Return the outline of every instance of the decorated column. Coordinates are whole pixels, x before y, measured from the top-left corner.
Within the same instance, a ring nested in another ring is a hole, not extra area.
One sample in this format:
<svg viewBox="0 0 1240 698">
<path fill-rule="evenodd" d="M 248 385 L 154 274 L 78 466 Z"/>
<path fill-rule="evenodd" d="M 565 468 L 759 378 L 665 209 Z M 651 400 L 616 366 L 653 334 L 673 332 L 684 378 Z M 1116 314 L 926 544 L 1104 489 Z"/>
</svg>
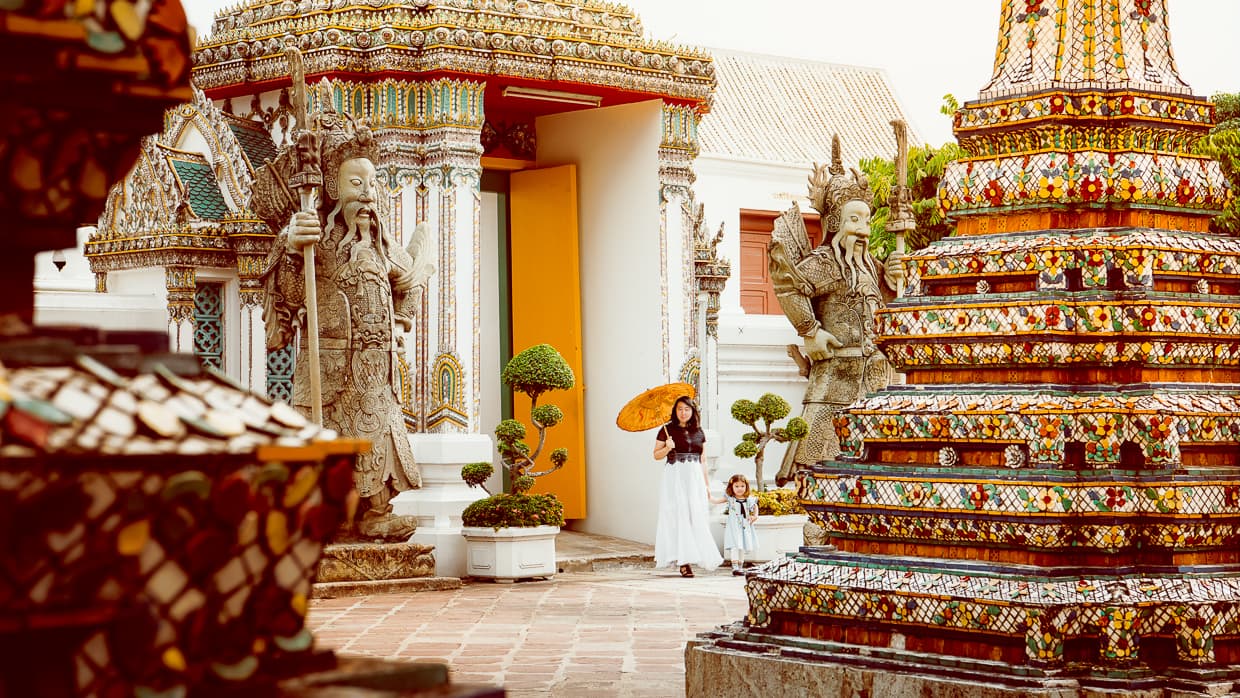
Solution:
<svg viewBox="0 0 1240 698">
<path fill-rule="evenodd" d="M 168 316 L 168 329 L 170 348 L 175 352 L 194 353 L 194 298 L 196 290 L 196 271 L 194 267 L 184 266 L 166 266 L 165 270 Z"/>
<path fill-rule="evenodd" d="M 701 116 L 690 107 L 665 102 L 663 109 L 663 136 L 659 151 L 660 208 L 660 261 L 663 307 L 664 373 L 668 381 L 683 380 L 694 382 L 694 375 L 699 369 L 700 355 L 695 344 L 695 314 L 696 292 L 693 267 L 695 206 L 692 185 L 696 179 L 692 166 L 699 149 L 697 128 Z"/>
<path fill-rule="evenodd" d="M 400 495 L 394 503 L 396 512 L 416 516 L 420 525 L 413 541 L 436 546 L 436 572 L 441 575 L 460 576 L 465 572 L 464 541 L 460 534 L 460 511 L 477 497 L 459 477 L 464 463 L 490 460 L 492 445 L 478 420 L 480 387 L 479 318 L 481 271 L 479 266 L 481 153 L 480 136 L 483 123 L 483 83 L 444 78 L 422 82 L 387 81 L 369 86 L 375 110 L 370 119 L 380 127 L 376 133 L 386 155 L 380 174 L 389 191 L 393 224 L 403 232 L 403 244 L 429 246 L 435 270 L 420 289 L 413 328 L 405 341 L 409 381 L 405 414 L 413 432 L 409 437 L 423 476 L 423 488 Z M 427 232 L 415 233 L 418 224 L 427 226 Z"/>
</svg>

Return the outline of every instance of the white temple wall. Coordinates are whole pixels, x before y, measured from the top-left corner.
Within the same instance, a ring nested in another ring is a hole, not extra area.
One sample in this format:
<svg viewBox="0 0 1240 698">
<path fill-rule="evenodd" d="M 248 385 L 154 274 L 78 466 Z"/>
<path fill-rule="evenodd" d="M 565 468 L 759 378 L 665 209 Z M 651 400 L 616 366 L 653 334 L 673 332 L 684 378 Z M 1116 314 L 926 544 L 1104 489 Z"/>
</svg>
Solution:
<svg viewBox="0 0 1240 698">
<path fill-rule="evenodd" d="M 544 117 L 537 120 L 539 167 L 576 163 L 578 176 L 584 376 L 578 376 L 584 387 L 588 518 L 579 523 L 580 530 L 651 543 L 654 539 L 658 490 L 663 466 L 651 459 L 653 433 L 625 433 L 615 426 L 616 413 L 633 396 L 647 388 L 667 381 L 663 356 L 669 347 L 660 310 L 666 301 L 661 289 L 658 150 L 661 140 L 661 102 L 655 101 Z M 681 293 L 678 279 L 669 285 L 673 295 Z M 675 307 L 680 299 L 672 297 L 665 307 Z"/>
<path fill-rule="evenodd" d="M 95 229 L 92 225 L 77 229 L 77 247 L 60 251 L 65 261 L 65 267 L 58 271 L 53 262 L 54 251 L 40 252 L 35 259 L 35 324 L 42 326 L 54 325 L 94 327 L 118 330 L 146 330 L 164 332 L 166 323 L 166 312 L 163 299 L 147 292 L 124 296 L 95 293 L 95 278 L 82 252 L 82 246 Z"/>
<path fill-rule="evenodd" d="M 719 246 L 719 255 L 732 261 L 732 275 L 721 294 L 718 337 L 718 406 L 721 455 L 715 478 L 725 480 L 734 472 L 754 477 L 753 459 L 740 460 L 731 452 L 748 428 L 731 418 L 730 407 L 738 399 L 755 400 L 768 391 L 788 399 L 793 415 L 799 414 L 806 384 L 786 352 L 786 345 L 801 342 L 784 315 L 747 315 L 740 306 L 740 209 L 783 211 L 797 201 L 803 211 L 809 210 L 805 196 L 809 166 L 793 166 L 715 157 L 705 152 L 695 160 L 697 200 L 704 205 L 708 231 L 717 231 L 721 222 L 725 225 L 724 236 Z M 773 443 L 767 447 L 764 460 L 764 478 L 772 481 L 786 450 L 786 445 Z"/>
</svg>

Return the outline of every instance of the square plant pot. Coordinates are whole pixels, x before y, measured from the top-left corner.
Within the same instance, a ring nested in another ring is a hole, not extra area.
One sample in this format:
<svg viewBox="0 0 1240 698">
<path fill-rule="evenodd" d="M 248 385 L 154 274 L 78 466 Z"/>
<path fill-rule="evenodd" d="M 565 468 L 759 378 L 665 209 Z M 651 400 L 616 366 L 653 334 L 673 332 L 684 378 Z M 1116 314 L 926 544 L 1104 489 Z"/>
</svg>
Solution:
<svg viewBox="0 0 1240 698">
<path fill-rule="evenodd" d="M 462 527 L 462 534 L 466 541 L 466 572 L 469 576 L 507 581 L 538 577 L 550 578 L 556 573 L 555 537 L 561 529 L 555 526 L 538 526 L 534 527 L 508 527 L 497 529 L 485 527 Z"/>
</svg>

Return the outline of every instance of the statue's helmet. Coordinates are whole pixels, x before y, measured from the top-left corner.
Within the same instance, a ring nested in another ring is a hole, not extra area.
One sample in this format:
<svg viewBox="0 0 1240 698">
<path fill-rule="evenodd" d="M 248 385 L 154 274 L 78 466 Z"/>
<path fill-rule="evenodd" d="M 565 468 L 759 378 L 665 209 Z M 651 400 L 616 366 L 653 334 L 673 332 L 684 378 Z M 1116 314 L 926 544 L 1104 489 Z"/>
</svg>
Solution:
<svg viewBox="0 0 1240 698">
<path fill-rule="evenodd" d="M 829 166 L 817 165 L 809 179 L 809 197 L 811 205 L 823 217 L 824 233 L 839 230 L 841 211 L 844 205 L 850 201 L 862 201 L 872 207 L 873 193 L 870 189 L 867 175 L 854 169 L 847 173 L 843 166 L 840 139 L 837 133 L 832 139 L 832 159 Z"/>
<path fill-rule="evenodd" d="M 361 158 L 370 160 L 377 168 L 379 161 L 379 148 L 371 130 L 364 122 L 336 112 L 331 88 L 325 79 L 320 82 L 318 103 L 320 108 L 318 120 L 320 130 L 321 160 L 324 187 L 328 200 L 338 201 L 338 177 L 341 165 L 348 160 Z"/>
</svg>

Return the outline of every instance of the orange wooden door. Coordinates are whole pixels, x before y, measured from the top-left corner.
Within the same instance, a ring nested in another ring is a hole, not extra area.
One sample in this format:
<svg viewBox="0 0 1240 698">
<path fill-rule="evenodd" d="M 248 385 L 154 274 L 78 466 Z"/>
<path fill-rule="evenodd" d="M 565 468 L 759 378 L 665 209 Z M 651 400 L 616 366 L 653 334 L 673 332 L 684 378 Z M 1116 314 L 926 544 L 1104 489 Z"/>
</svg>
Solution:
<svg viewBox="0 0 1240 698">
<path fill-rule="evenodd" d="M 552 492 L 563 502 L 565 519 L 578 519 L 586 517 L 586 459 L 584 429 L 584 405 L 576 171 L 574 164 L 555 167 L 512 172 L 510 180 L 510 268 L 513 356 L 535 344 L 549 344 L 556 348 L 576 374 L 575 387 L 566 391 L 554 391 L 540 396 L 539 404 L 557 404 L 564 412 L 564 420 L 550 430 L 536 470 L 550 467 L 549 453 L 560 446 L 569 449 L 569 460 L 561 470 L 537 479 L 533 492 Z M 530 448 L 537 446 L 537 435 L 529 419 L 530 400 L 518 393 L 514 397 L 514 417 L 527 425 Z"/>
</svg>

